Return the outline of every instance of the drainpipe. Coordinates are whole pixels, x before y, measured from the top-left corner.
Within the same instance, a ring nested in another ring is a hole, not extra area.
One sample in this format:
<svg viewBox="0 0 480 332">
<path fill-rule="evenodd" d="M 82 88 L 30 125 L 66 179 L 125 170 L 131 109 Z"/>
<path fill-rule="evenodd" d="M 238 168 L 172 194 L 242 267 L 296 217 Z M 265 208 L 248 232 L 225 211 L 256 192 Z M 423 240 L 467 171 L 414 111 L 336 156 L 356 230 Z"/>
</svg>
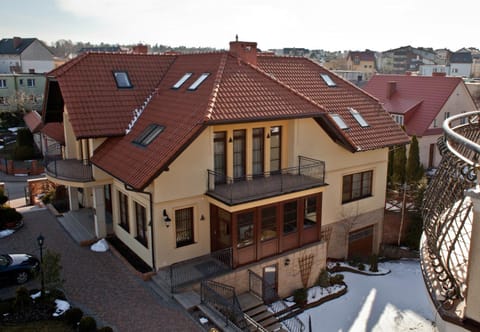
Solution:
<svg viewBox="0 0 480 332">
<path fill-rule="evenodd" d="M 152 266 L 153 272 L 156 272 L 155 255 L 155 249 L 154 232 L 153 211 L 153 204 L 152 193 L 150 192 L 137 190 L 130 186 L 126 184 L 124 184 L 124 188 L 128 191 L 136 192 L 137 193 L 145 194 L 149 196 L 150 221 L 148 224 L 150 226 L 151 232 L 151 242 L 152 249 L 151 253 L 152 259 Z"/>
</svg>

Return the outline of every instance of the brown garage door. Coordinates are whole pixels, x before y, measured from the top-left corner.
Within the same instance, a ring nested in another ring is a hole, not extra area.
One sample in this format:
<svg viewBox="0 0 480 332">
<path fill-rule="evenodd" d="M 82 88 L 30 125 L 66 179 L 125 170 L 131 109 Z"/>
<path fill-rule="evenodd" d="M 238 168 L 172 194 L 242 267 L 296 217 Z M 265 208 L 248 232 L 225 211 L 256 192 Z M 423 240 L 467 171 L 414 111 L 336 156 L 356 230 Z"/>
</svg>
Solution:
<svg viewBox="0 0 480 332">
<path fill-rule="evenodd" d="M 374 226 L 370 226 L 365 228 L 351 232 L 349 235 L 349 239 L 348 258 L 357 257 L 365 258 L 372 255 L 373 245 L 373 232 Z"/>
</svg>

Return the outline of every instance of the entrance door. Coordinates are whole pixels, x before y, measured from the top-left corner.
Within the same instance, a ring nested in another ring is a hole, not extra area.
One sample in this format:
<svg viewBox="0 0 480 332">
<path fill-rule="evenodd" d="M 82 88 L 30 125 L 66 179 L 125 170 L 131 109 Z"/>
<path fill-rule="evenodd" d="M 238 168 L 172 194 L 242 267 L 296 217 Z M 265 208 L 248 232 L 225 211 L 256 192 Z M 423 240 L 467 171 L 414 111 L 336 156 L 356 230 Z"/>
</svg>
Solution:
<svg viewBox="0 0 480 332">
<path fill-rule="evenodd" d="M 211 251 L 213 252 L 231 247 L 232 246 L 231 229 L 231 214 L 228 212 L 215 206 L 211 205 Z"/>
<path fill-rule="evenodd" d="M 278 265 L 274 265 L 270 266 L 264 267 L 263 274 L 264 285 L 263 290 L 263 298 L 264 302 L 268 304 L 273 302 L 276 300 L 277 288 L 277 283 L 278 279 L 277 274 Z"/>
<path fill-rule="evenodd" d="M 355 257 L 362 258 L 366 258 L 372 255 L 373 249 L 373 235 L 374 227 L 370 226 L 356 231 L 354 231 L 349 234 L 348 257 L 350 258 Z"/>
</svg>

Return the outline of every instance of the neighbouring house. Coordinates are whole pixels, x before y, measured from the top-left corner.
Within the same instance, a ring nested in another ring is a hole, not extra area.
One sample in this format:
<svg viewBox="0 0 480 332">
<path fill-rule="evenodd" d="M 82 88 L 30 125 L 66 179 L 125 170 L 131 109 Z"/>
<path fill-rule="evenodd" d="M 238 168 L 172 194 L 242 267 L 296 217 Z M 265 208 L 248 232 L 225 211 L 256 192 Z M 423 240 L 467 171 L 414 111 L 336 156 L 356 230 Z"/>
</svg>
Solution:
<svg viewBox="0 0 480 332">
<path fill-rule="evenodd" d="M 36 38 L 27 38 L 13 37 L 0 40 L 0 74 L 13 73 L 44 73 L 52 70 L 55 66 L 54 55 L 47 46 Z"/>
<path fill-rule="evenodd" d="M 425 48 L 417 48 L 410 46 L 405 46 L 398 48 L 382 52 L 377 63 L 379 72 L 386 74 L 402 74 L 419 70 L 420 65 L 425 64 L 434 64 L 436 55 L 433 49 Z"/>
<path fill-rule="evenodd" d="M 462 51 L 460 52 L 455 52 L 451 54 L 450 61 L 450 75 L 453 76 L 469 78 L 472 75 L 473 61 L 472 55 L 470 51 Z"/>
<path fill-rule="evenodd" d="M 442 134 L 442 123 L 448 117 L 476 109 L 474 101 L 462 78 L 446 77 L 439 72 L 433 76 L 387 75 L 376 75 L 364 86 L 364 90 L 377 98 L 398 124 L 404 126 L 407 134 L 418 138 L 421 164 L 426 168 L 437 167 L 441 157 L 437 148 L 437 140 Z"/>
<path fill-rule="evenodd" d="M 352 71 L 358 71 L 364 74 L 366 80 L 368 80 L 373 76 L 376 71 L 376 65 L 375 52 L 370 50 L 363 51 L 350 51 L 347 56 L 347 70 Z M 357 81 L 362 80 L 357 77 Z"/>
<path fill-rule="evenodd" d="M 46 79 L 45 75 L 36 73 L 12 73 L 8 74 L 0 74 L 0 112 L 25 112 L 35 110 L 41 111 L 42 106 Z"/>
<path fill-rule="evenodd" d="M 192 258 L 224 251 L 230 255 L 236 278 L 229 279 L 239 287 L 248 287 L 248 279 L 240 274 L 246 266 L 260 275 L 268 274 L 280 295 L 284 296 L 301 287 L 305 274 L 309 285 L 316 280 L 328 257 L 365 256 L 378 252 L 381 241 L 389 147 L 408 143 L 409 139 L 376 99 L 309 59 L 302 57 L 284 57 L 258 52 L 256 42 L 230 42 L 230 51 L 193 54 L 163 54 L 85 53 L 49 73 L 42 119 L 45 126 L 63 123 L 64 135 L 63 160 L 47 160 L 46 173 L 50 180 L 68 187 L 70 209 L 92 208 L 97 238 L 106 237 L 108 220 L 112 220 L 112 232 L 155 271 Z"/>
<path fill-rule="evenodd" d="M 65 145 L 64 128 L 62 122 L 52 122 L 45 124 L 42 123 L 41 115 L 36 111 L 26 112 L 23 118 L 26 125 L 32 133 L 35 145 L 42 155 L 50 157 L 55 156 L 58 158 L 62 156 L 62 152 Z"/>
</svg>

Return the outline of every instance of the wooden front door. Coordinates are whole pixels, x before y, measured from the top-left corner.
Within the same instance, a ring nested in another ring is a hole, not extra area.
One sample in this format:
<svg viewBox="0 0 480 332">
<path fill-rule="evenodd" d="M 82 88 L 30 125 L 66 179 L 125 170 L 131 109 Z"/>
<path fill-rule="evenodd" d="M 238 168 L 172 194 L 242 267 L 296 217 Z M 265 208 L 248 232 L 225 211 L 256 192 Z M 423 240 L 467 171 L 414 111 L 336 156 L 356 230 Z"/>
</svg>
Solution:
<svg viewBox="0 0 480 332">
<path fill-rule="evenodd" d="M 373 239 L 374 227 L 370 226 L 359 230 L 349 233 L 348 256 L 349 258 L 356 257 L 362 258 L 366 258 L 372 255 L 373 251 Z"/>
<path fill-rule="evenodd" d="M 228 248 L 232 246 L 232 239 L 231 234 L 232 230 L 231 219 L 231 214 L 228 212 L 213 205 L 211 205 L 211 250 L 212 252 Z"/>
</svg>

